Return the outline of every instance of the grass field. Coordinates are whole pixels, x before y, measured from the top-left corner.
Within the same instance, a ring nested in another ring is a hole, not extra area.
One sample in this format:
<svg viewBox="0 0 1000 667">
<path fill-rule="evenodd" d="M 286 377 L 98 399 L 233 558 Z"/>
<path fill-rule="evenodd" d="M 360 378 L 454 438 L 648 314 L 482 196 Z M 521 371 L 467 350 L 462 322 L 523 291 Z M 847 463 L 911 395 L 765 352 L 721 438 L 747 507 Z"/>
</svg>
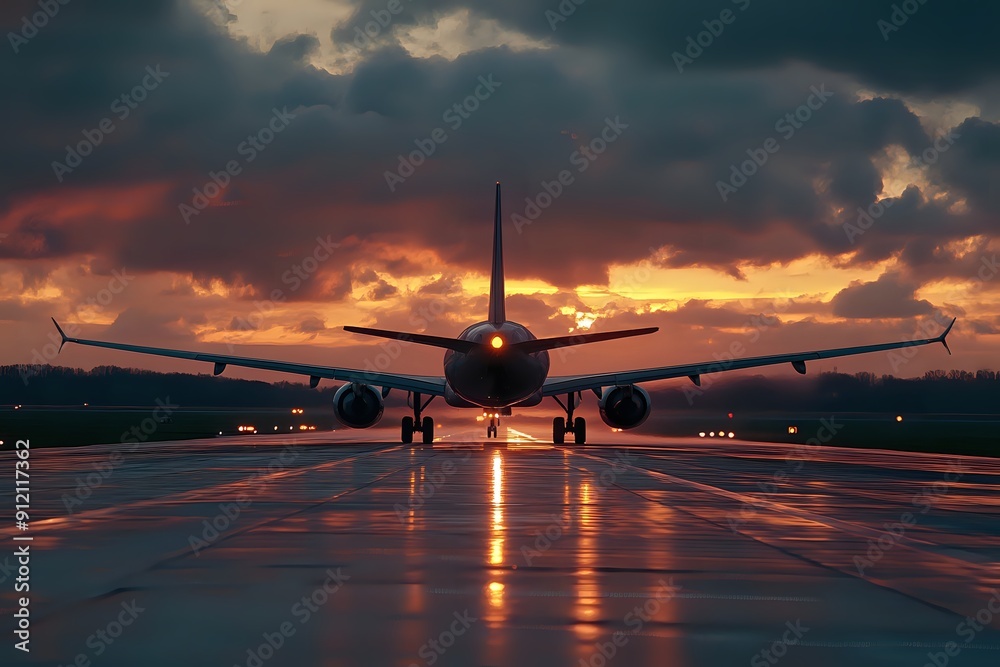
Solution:
<svg viewBox="0 0 1000 667">
<path fill-rule="evenodd" d="M 253 426 L 260 434 L 266 431 L 297 432 L 304 426 L 326 431 L 336 427 L 332 410 L 307 409 L 301 414 L 292 414 L 291 409 L 205 409 L 187 408 L 171 410 L 169 415 L 146 407 L 25 407 L 15 410 L 11 406 L 0 407 L 0 439 L 4 440 L 3 450 L 10 449 L 15 438 L 30 437 L 33 448 L 53 447 L 125 442 L 129 443 L 187 439 L 239 434 L 241 426 Z"/>
<path fill-rule="evenodd" d="M 901 422 L 893 415 L 868 413 L 808 414 L 744 413 L 731 417 L 721 413 L 656 411 L 638 433 L 671 437 L 703 437 L 707 440 L 728 439 L 728 435 L 749 440 L 995 456 L 1000 452 L 1000 415 L 901 415 Z M 167 416 L 148 407 L 22 407 L 4 406 L 0 408 L 0 450 L 12 449 L 15 439 L 29 437 L 34 448 L 126 442 L 131 443 L 238 435 L 241 427 L 254 427 L 258 433 L 297 432 L 314 428 L 318 431 L 340 428 L 331 409 L 307 408 L 300 415 L 289 408 L 250 409 L 176 408 Z M 518 429 L 530 425 L 533 431 L 547 432 L 551 418 L 528 413 L 507 418 L 506 423 Z M 590 415 L 589 439 L 596 443 L 611 429 Z M 459 412 L 441 420 L 448 424 L 472 424 L 472 413 Z M 400 415 L 386 413 L 382 425 L 395 425 Z"/>
</svg>

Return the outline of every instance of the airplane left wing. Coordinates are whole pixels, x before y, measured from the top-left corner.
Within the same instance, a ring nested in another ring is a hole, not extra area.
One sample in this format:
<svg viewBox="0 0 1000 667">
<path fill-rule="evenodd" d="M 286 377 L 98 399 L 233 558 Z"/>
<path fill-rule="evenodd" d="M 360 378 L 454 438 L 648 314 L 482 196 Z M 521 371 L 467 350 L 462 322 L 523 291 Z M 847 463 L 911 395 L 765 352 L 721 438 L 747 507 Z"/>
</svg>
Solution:
<svg viewBox="0 0 1000 667">
<path fill-rule="evenodd" d="M 546 380 L 541 392 L 544 397 L 575 392 L 589 389 L 599 392 L 602 387 L 626 385 L 682 377 L 686 377 L 699 386 L 701 375 L 786 363 L 790 363 L 797 372 L 805 374 L 807 361 L 855 355 L 937 343 L 943 344 L 950 354 L 946 339 L 956 320 L 953 320 L 941 335 L 934 338 L 786 354 L 722 360 L 684 365 L 590 375 L 551 377 Z"/>
<path fill-rule="evenodd" d="M 443 396 L 446 382 L 444 377 L 404 375 L 374 371 L 357 370 L 242 357 L 236 356 L 158 348 L 68 337 L 53 318 L 54 323 L 62 339 L 60 350 L 66 342 L 153 355 L 213 363 L 215 375 L 221 374 L 228 365 L 309 376 L 311 388 L 317 386 L 321 379 L 355 382 L 435 396 Z"/>
</svg>

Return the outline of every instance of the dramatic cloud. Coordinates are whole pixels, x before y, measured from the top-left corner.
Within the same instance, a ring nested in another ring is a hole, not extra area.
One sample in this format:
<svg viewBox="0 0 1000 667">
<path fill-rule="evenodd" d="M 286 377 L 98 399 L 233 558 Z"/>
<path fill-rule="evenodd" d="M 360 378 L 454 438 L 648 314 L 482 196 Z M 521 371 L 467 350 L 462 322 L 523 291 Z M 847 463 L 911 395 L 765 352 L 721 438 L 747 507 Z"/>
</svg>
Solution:
<svg viewBox="0 0 1000 667">
<path fill-rule="evenodd" d="M 918 300 L 914 297 L 915 287 L 901 283 L 896 275 L 886 274 L 874 282 L 854 283 L 834 296 L 832 300 L 833 314 L 839 317 L 852 318 L 903 318 L 929 314 L 934 311 L 932 304 L 925 300 Z"/>
<path fill-rule="evenodd" d="M 991 3 L 725 0 L 713 7 L 691 0 L 669 3 L 402 2 L 395 14 L 380 0 L 229 3 L 224 0 L 107 0 L 63 5 L 42 27 L 30 25 L 38 4 L 19 0 L 0 9 L 8 51 L 1 59 L 5 159 L 0 165 L 0 319 L 4 320 L 6 362 L 26 362 L 49 339 L 48 315 L 77 323 L 89 333 L 133 341 L 255 349 L 271 344 L 294 356 L 308 354 L 304 344 L 329 347 L 345 364 L 370 342 L 345 334 L 338 326 L 352 323 L 452 335 L 485 315 L 494 180 L 502 180 L 510 316 L 547 335 L 657 321 L 676 353 L 713 354 L 709 341 L 757 330 L 752 318 L 769 318 L 772 342 L 807 333 L 798 347 L 855 336 L 859 320 L 898 320 L 866 331 L 891 337 L 907 333 L 936 312 L 963 317 L 955 332 L 968 353 L 946 360 L 922 354 L 905 372 L 947 364 L 976 369 L 995 357 L 1000 295 L 997 264 L 1000 197 L 1000 47 L 990 31 L 1000 13 Z M 621 363 L 646 363 L 637 343 L 606 348 Z M 86 349 L 66 363 L 107 360 Z"/>
</svg>

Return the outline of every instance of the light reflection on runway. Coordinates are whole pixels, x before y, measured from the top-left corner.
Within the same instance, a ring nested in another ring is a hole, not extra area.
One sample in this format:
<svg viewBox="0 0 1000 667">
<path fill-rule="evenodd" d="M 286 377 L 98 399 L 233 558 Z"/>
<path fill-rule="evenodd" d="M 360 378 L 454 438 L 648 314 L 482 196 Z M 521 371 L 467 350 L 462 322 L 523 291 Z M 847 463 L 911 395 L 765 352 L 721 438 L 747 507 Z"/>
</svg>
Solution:
<svg viewBox="0 0 1000 667">
<path fill-rule="evenodd" d="M 34 664 L 68 663 L 81 652 L 98 665 L 245 665 L 266 636 L 288 621 L 295 631 L 262 665 L 539 665 L 600 664 L 601 651 L 613 647 L 615 665 L 743 665 L 782 636 L 786 622 L 802 621 L 810 630 L 781 660 L 782 665 L 921 665 L 953 640 L 963 648 L 955 665 L 995 665 L 1000 659 L 1000 615 L 967 642 L 955 632 L 964 615 L 984 609 L 1000 582 L 1000 461 L 966 457 L 814 447 L 799 468 L 789 467 L 789 446 L 614 434 L 616 446 L 552 447 L 535 434 L 501 426 L 499 444 L 470 433 L 441 433 L 435 445 L 406 447 L 377 441 L 393 437 L 387 429 L 365 433 L 376 441 L 354 445 L 351 433 L 303 434 L 288 465 L 273 465 L 289 443 L 283 436 L 261 436 L 161 444 L 132 453 L 68 515 L 63 496 L 75 493 L 78 478 L 109 457 L 109 447 L 33 451 L 33 562 Z M 133 598 L 147 611 L 100 655 L 87 646 L 88 637 Z M 339 567 L 350 579 L 303 623 L 290 610 Z M 678 584 L 677 597 L 653 605 L 662 580 Z M 884 529 L 909 511 L 916 520 L 889 539 Z M 463 612 L 476 620 L 460 633 L 452 632 Z M 236 518 L 218 519 L 233 502 L 242 505 Z M 192 535 L 209 542 L 195 554 L 190 547 Z M 639 624 L 635 609 L 656 609 Z M 215 520 L 220 527 L 213 538 L 204 528 Z M 858 573 L 857 557 L 874 560 Z M 1 599 L 10 604 L 12 591 L 5 585 Z M 0 501 L 13 503 L 7 488 Z"/>
</svg>

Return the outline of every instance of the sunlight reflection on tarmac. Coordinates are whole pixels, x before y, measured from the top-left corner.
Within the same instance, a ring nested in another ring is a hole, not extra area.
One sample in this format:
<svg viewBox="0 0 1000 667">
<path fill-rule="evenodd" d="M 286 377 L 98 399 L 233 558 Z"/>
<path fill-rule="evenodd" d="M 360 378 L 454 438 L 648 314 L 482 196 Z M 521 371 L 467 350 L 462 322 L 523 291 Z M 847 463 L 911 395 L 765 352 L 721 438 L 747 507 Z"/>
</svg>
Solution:
<svg viewBox="0 0 1000 667">
<path fill-rule="evenodd" d="M 2 664 L 91 665 L 339 666 L 344 665 L 711 665 L 998 665 L 1000 657 L 1000 461 L 982 458 L 695 439 L 666 439 L 622 433 L 591 436 L 612 444 L 557 447 L 502 424 L 499 442 L 482 440 L 480 430 L 440 434 L 433 445 L 398 446 L 393 429 L 280 436 L 245 436 L 150 445 L 109 466 L 113 446 L 32 450 L 32 653 L 27 657 L 6 645 Z M 12 548 L 0 552 L 3 607 L 13 608 Z M 0 492 L 5 508 L 13 505 L 12 483 Z M 15 459 L 5 452 L 0 461 L 7 477 Z M 0 530 L 9 545 L 12 530 Z"/>
</svg>

